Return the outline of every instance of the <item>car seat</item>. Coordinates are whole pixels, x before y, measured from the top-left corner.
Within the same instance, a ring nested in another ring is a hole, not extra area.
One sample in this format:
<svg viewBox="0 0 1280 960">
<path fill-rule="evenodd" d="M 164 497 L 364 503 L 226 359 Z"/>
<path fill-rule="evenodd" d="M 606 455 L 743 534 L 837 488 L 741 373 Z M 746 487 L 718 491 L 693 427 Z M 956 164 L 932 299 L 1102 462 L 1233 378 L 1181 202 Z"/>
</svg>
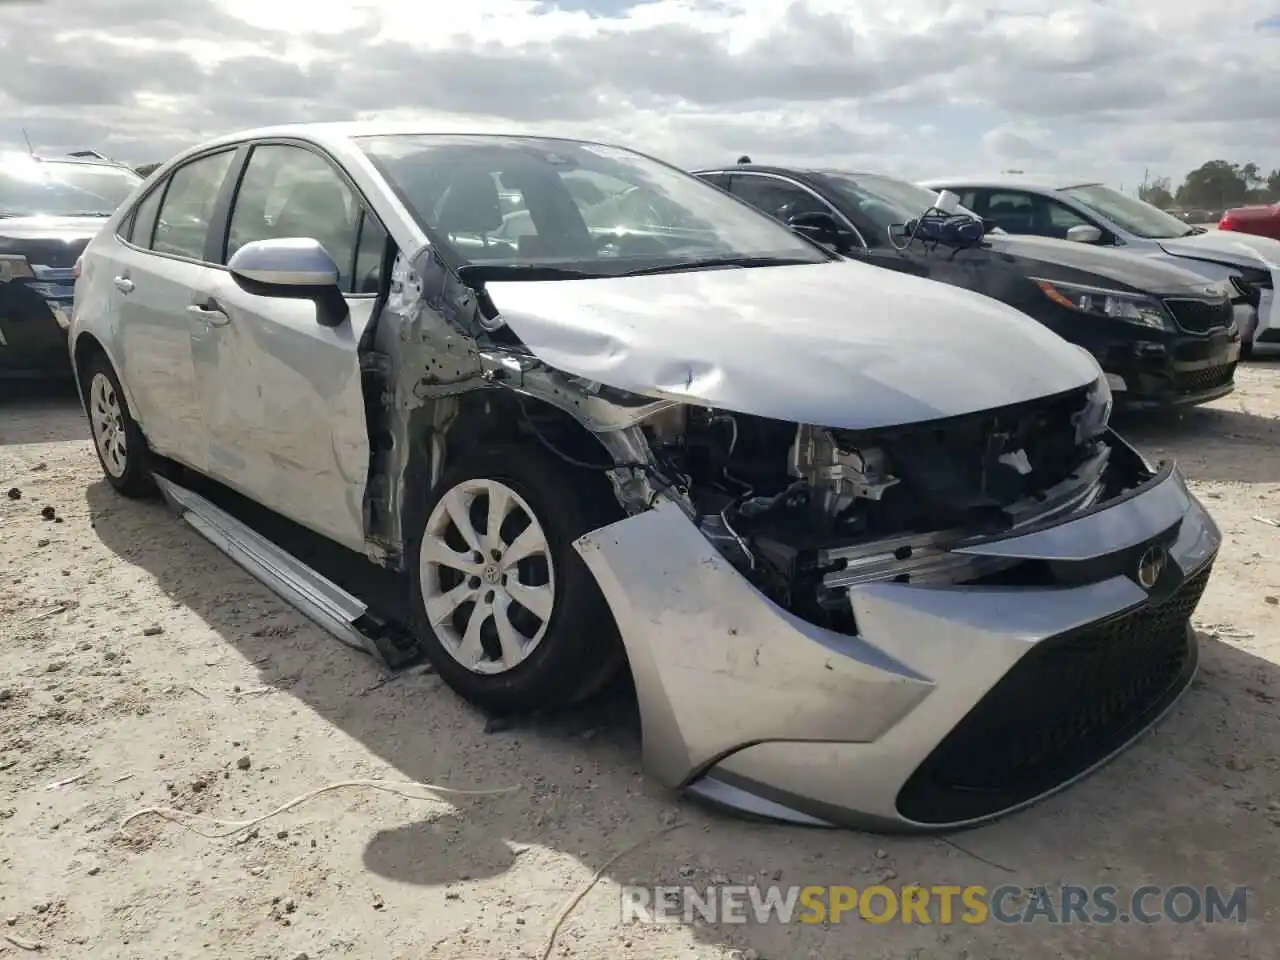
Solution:
<svg viewBox="0 0 1280 960">
<path fill-rule="evenodd" d="M 465 169 L 458 172 L 451 180 L 442 204 L 437 215 L 436 229 L 448 235 L 466 234 L 483 236 L 498 230 L 503 226 L 503 216 L 499 194 L 493 175 L 483 170 Z"/>
<path fill-rule="evenodd" d="M 293 188 L 276 218 L 271 232 L 277 237 L 309 237 L 321 243 L 337 265 L 344 286 L 350 272 L 354 254 L 355 230 L 350 218 L 346 193 L 338 183 L 327 180 L 299 183 Z"/>
<path fill-rule="evenodd" d="M 995 222 L 1003 229 L 1010 233 L 1017 234 L 1025 234 L 1034 232 L 1033 218 L 1030 209 L 1006 200 L 991 203 L 988 209 L 987 218 Z"/>
</svg>

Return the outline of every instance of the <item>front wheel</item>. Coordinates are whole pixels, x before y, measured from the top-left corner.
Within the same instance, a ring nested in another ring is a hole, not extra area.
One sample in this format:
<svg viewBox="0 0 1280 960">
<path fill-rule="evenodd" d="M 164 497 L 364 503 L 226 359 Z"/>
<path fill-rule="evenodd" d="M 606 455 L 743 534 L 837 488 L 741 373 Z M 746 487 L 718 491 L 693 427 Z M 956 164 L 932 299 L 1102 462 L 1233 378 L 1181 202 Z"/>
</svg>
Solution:
<svg viewBox="0 0 1280 960">
<path fill-rule="evenodd" d="M 129 498 L 139 498 L 151 495 L 155 490 L 146 440 L 130 412 L 117 376 L 108 359 L 100 353 L 89 361 L 84 372 L 83 386 L 94 446 L 107 480 L 116 491 Z"/>
<path fill-rule="evenodd" d="M 576 538 L 621 516 L 602 478 L 571 469 L 536 448 L 520 445 L 471 453 L 445 474 L 429 501 L 411 544 L 411 600 L 417 633 L 441 677 L 464 698 L 487 711 L 510 713 L 557 707 L 580 701 L 600 689 L 619 670 L 624 656 L 611 613 L 590 572 L 571 544 Z"/>
</svg>

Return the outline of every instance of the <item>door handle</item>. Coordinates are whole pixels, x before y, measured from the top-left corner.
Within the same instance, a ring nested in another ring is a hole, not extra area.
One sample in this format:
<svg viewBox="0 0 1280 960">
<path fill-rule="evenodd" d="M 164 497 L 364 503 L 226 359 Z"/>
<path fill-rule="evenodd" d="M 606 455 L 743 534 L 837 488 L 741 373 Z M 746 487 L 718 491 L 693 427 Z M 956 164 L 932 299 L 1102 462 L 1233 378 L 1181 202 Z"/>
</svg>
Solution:
<svg viewBox="0 0 1280 960">
<path fill-rule="evenodd" d="M 206 306 L 193 304 L 186 308 L 188 313 L 193 317 L 212 326 L 222 326 L 228 324 L 230 320 L 229 316 L 223 311 L 215 306 L 210 305 Z"/>
<path fill-rule="evenodd" d="M 127 294 L 134 290 L 134 283 L 126 276 L 116 276 L 113 281 L 114 286 L 122 293 Z"/>
</svg>

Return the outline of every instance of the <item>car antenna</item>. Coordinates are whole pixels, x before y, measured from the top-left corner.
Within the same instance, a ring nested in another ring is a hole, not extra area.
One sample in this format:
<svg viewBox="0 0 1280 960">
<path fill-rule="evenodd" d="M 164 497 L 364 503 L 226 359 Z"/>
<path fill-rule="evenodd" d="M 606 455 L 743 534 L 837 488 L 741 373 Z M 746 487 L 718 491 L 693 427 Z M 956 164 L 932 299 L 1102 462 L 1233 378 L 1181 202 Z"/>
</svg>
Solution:
<svg viewBox="0 0 1280 960">
<path fill-rule="evenodd" d="M 747 155 L 743 155 L 738 158 L 737 163 L 738 165 L 747 164 L 751 164 L 752 162 L 751 158 Z"/>
<path fill-rule="evenodd" d="M 29 153 L 32 158 L 36 157 L 34 149 L 28 133 L 24 126 L 21 130 Z"/>
</svg>

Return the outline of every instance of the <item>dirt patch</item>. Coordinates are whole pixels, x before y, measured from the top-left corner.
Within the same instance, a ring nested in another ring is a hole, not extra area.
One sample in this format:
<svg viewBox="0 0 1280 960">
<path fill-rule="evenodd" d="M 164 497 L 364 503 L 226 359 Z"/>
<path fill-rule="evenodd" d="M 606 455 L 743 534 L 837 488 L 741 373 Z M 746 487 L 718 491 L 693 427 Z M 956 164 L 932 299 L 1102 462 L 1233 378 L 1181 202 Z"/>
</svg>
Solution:
<svg viewBox="0 0 1280 960">
<path fill-rule="evenodd" d="M 1224 530 L 1225 548 L 1198 615 L 1204 666 L 1193 690 L 1156 732 L 1106 769 L 1057 799 L 953 841 L 808 831 L 736 821 L 680 801 L 642 778 L 634 717 L 621 700 L 535 725 L 489 724 L 421 669 L 391 679 L 375 662 L 338 644 L 280 602 L 157 504 L 126 503 L 105 487 L 73 399 L 6 402 L 0 410 L 0 490 L 21 492 L 0 505 L 0 956 L 28 956 L 21 943 L 43 945 L 43 956 L 108 958 L 537 957 L 564 902 L 619 851 L 677 821 L 687 824 L 613 863 L 565 922 L 553 957 L 965 958 L 1068 957 L 1127 960 L 1280 955 L 1271 914 L 1279 890 L 1274 865 L 1280 853 L 1280 670 L 1280 515 L 1280 363 L 1242 367 L 1235 395 L 1173 420 L 1129 422 L 1125 432 L 1150 455 L 1176 457 Z M 702 885 L 727 882 L 791 884 L 1117 885 L 1250 885 L 1249 925 L 880 925 L 621 924 L 617 886 L 628 882 Z M 415 780 L 473 789 L 518 786 L 517 792 L 482 798 L 417 800 L 356 788 L 332 792 L 229 839 L 208 839 L 154 816 L 118 827 L 134 810 L 159 806 L 230 821 L 253 818 L 325 783 L 355 779 Z"/>
</svg>

